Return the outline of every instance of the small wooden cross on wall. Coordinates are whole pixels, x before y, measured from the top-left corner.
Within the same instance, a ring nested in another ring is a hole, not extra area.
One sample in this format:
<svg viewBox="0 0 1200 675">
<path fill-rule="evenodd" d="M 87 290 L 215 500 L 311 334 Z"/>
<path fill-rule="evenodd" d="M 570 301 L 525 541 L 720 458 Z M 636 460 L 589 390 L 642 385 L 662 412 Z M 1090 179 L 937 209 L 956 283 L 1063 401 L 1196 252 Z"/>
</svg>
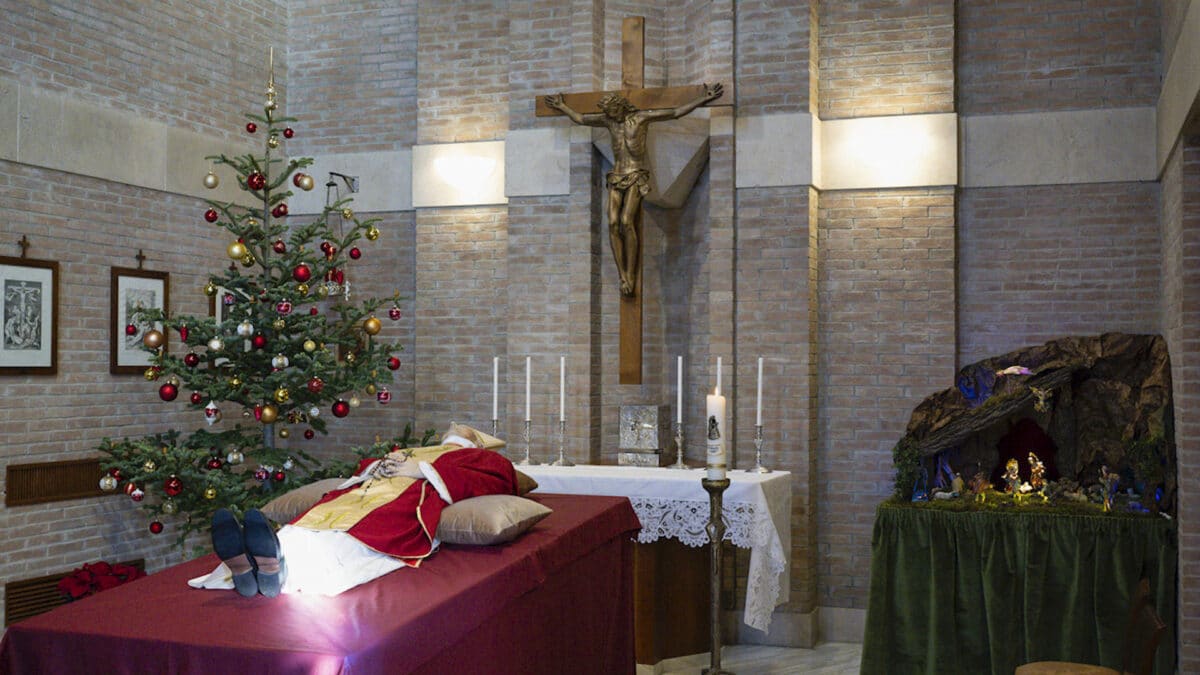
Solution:
<svg viewBox="0 0 1200 675">
<path fill-rule="evenodd" d="M 29 246 L 30 247 L 31 243 L 25 235 L 22 235 L 21 239 L 17 242 L 19 247 L 21 248 L 21 253 L 20 258 L 26 258 L 27 256 Z"/>
<path fill-rule="evenodd" d="M 567 115 L 574 123 L 607 127 L 613 140 L 614 170 L 608 177 L 609 199 L 608 214 L 611 243 L 621 279 L 619 359 L 619 384 L 642 384 L 642 314 L 641 197 L 649 188 L 649 167 L 644 163 L 646 128 L 653 121 L 682 117 L 700 105 L 732 105 L 720 85 L 696 85 L 661 88 L 644 88 L 644 17 L 628 17 L 622 22 L 622 79 L 620 91 L 587 92 L 538 97 L 535 106 L 537 116 Z M 620 105 L 631 106 L 614 118 L 611 108 L 602 108 L 602 102 L 620 109 Z M 622 204 L 615 203 L 622 193 L 627 194 L 640 191 L 635 197 L 625 196 Z M 612 102 L 613 94 L 619 94 L 625 101 Z"/>
</svg>

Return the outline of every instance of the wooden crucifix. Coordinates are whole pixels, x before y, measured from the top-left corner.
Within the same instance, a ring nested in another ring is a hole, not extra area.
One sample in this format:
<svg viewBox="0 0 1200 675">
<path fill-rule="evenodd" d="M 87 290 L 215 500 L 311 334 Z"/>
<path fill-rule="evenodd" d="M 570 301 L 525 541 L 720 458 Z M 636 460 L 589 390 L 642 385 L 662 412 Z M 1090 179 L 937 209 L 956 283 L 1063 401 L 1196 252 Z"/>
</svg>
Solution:
<svg viewBox="0 0 1200 675">
<path fill-rule="evenodd" d="M 608 128 L 612 144 L 614 166 L 606 178 L 608 193 L 607 215 L 610 241 L 620 278 L 620 315 L 619 384 L 642 384 L 642 275 L 641 244 L 642 200 L 650 189 L 650 174 L 647 153 L 647 128 L 652 122 L 685 116 L 699 106 L 721 101 L 724 92 L 721 84 L 644 89 L 644 17 L 628 17 L 622 22 L 622 88 L 618 91 L 561 94 L 539 97 L 536 102 L 536 116 L 565 115 L 576 124 Z"/>
</svg>

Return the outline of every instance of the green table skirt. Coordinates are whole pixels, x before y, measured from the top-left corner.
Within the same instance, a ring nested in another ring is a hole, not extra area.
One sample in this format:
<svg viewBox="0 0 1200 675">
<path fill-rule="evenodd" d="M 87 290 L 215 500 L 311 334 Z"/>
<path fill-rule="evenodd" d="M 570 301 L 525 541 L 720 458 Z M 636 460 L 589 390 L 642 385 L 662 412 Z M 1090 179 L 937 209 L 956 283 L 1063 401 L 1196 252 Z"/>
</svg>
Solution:
<svg viewBox="0 0 1200 675">
<path fill-rule="evenodd" d="M 1162 518 L 1115 515 L 1064 515 L 1024 512 L 949 512 L 918 504 L 887 502 L 878 508 L 873 536 L 870 587 L 861 670 L 863 674 L 954 673 L 988 673 L 1010 675 L 1018 665 L 1032 661 L 1055 660 L 1097 664 L 1119 669 L 1131 594 L 1141 577 L 1149 578 L 1155 608 L 1168 626 L 1157 653 L 1156 674 L 1173 674 L 1176 660 L 1176 593 L 1177 543 L 1175 523 Z"/>
</svg>

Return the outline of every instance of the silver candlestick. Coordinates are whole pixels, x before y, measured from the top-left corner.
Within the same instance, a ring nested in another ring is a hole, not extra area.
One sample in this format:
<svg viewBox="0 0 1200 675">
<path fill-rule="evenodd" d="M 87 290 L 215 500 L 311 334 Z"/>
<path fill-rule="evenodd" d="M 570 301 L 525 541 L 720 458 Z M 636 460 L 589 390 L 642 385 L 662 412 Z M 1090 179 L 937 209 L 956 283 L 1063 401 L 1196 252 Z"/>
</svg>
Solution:
<svg viewBox="0 0 1200 675">
<path fill-rule="evenodd" d="M 565 456 L 565 435 L 566 423 L 565 419 L 560 419 L 559 424 L 559 441 L 558 446 L 559 452 L 558 459 L 552 462 L 550 466 L 565 466 L 567 467 L 574 466 L 574 463 Z"/>
<path fill-rule="evenodd" d="M 709 539 L 710 557 L 710 667 L 702 669 L 702 675 L 734 675 L 731 671 L 723 670 L 721 664 L 721 645 L 720 596 L 722 585 L 722 565 L 721 546 L 726 528 L 723 519 L 723 493 L 732 482 L 727 478 L 716 480 L 701 478 L 702 487 L 709 493 L 710 512 L 706 530 Z"/>
<path fill-rule="evenodd" d="M 755 465 L 752 471 L 763 474 L 772 472 L 771 470 L 763 465 L 761 456 L 763 440 L 763 427 L 760 423 L 755 429 L 754 445 L 756 450 L 755 455 Z"/>
<path fill-rule="evenodd" d="M 496 418 L 492 418 L 491 423 L 491 432 L 492 436 L 498 438 L 498 424 L 499 420 Z"/>
<path fill-rule="evenodd" d="M 669 466 L 670 468 L 677 469 L 690 469 L 684 462 L 683 455 L 684 443 L 683 428 L 681 423 L 677 421 L 674 424 L 674 436 L 677 452 L 677 457 L 675 463 Z"/>
<path fill-rule="evenodd" d="M 527 419 L 524 422 L 523 430 L 524 450 L 524 458 L 515 463 L 516 465 L 527 466 L 533 465 L 530 456 L 531 432 L 531 420 Z"/>
</svg>

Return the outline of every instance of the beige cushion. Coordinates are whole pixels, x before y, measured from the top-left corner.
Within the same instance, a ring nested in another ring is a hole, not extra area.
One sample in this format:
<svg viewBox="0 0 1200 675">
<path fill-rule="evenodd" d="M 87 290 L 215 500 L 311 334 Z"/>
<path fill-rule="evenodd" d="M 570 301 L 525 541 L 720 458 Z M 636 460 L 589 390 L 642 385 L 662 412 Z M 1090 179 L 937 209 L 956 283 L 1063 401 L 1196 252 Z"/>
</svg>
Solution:
<svg viewBox="0 0 1200 675">
<path fill-rule="evenodd" d="M 1080 664 L 1065 662 L 1053 661 L 1049 662 L 1037 662 L 1019 666 L 1015 671 L 1014 675 L 1121 675 L 1118 671 L 1096 665 Z"/>
<path fill-rule="evenodd" d="M 476 447 L 493 450 L 498 450 L 506 446 L 506 442 L 498 438 L 469 426 L 456 423 L 452 421 L 449 429 L 443 437 L 445 439 L 450 436 L 458 436 L 468 440 Z"/>
<path fill-rule="evenodd" d="M 511 541 L 551 513 L 551 509 L 537 502 L 513 495 L 485 495 L 463 500 L 447 507 L 442 512 L 436 535 L 442 542 L 454 544 L 489 545 Z"/>
<path fill-rule="evenodd" d="M 332 490 L 345 481 L 345 478 L 329 478 L 311 483 L 289 491 L 275 498 L 261 508 L 262 513 L 272 520 L 278 523 L 287 523 L 306 511 L 318 502 L 324 494 Z"/>
</svg>

